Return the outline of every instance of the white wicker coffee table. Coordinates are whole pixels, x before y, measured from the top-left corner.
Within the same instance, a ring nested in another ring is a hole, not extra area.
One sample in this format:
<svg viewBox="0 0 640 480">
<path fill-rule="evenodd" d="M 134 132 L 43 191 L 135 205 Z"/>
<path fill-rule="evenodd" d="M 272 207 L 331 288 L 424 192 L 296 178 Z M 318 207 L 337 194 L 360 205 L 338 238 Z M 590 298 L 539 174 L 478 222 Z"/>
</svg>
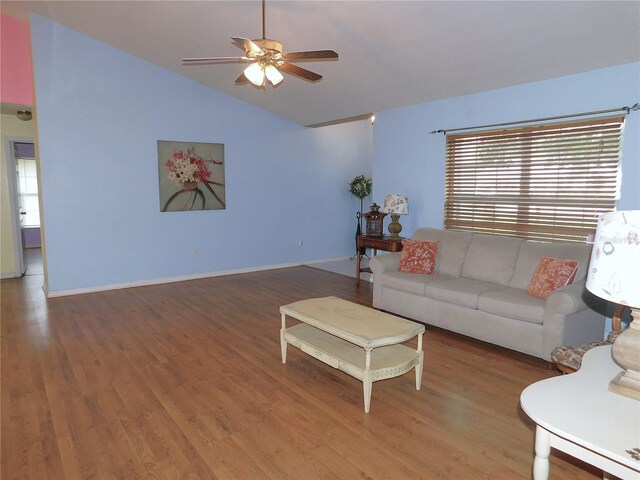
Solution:
<svg viewBox="0 0 640 480">
<path fill-rule="evenodd" d="M 426 328 L 420 324 L 334 297 L 325 297 L 304 300 L 280 307 L 282 326 L 280 331 L 282 362 L 286 363 L 287 344 L 291 344 L 317 359 L 362 381 L 364 393 L 364 409 L 367 414 L 370 409 L 372 382 L 399 376 L 415 367 L 416 383 L 416 390 L 420 390 L 423 364 L 422 336 Z M 418 335 L 417 351 L 400 344 Z M 286 315 L 303 322 L 287 329 L 285 323 Z"/>
</svg>

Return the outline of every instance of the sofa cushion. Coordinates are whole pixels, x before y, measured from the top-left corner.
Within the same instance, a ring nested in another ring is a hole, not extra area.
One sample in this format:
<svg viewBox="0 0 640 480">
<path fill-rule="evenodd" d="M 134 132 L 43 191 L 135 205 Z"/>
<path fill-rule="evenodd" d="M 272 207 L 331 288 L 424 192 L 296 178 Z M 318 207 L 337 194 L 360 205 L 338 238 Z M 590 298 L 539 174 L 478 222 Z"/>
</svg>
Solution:
<svg viewBox="0 0 640 480">
<path fill-rule="evenodd" d="M 428 283 L 432 281 L 437 276 L 412 273 L 394 271 L 384 272 L 382 279 L 382 287 L 409 293 L 415 295 L 424 296 L 425 288 Z"/>
<path fill-rule="evenodd" d="M 508 286 L 514 271 L 520 246 L 524 240 L 518 238 L 483 234 L 474 234 L 465 258 L 461 276 L 467 278 L 487 281 L 501 285 Z"/>
<path fill-rule="evenodd" d="M 509 288 L 499 291 L 495 291 L 482 294 L 479 298 L 478 303 L 478 309 L 482 311 L 496 315 L 515 319 L 537 324 L 542 324 L 544 318 L 545 300 L 527 294 L 526 290 Z"/>
<path fill-rule="evenodd" d="M 578 261 L 572 260 L 566 260 L 543 256 L 538 265 L 527 288 L 527 294 L 545 299 L 555 290 L 571 283 L 574 279 L 578 265 Z"/>
<path fill-rule="evenodd" d="M 436 266 L 436 273 L 443 274 L 459 277 L 461 273 L 466 253 L 473 236 L 470 232 L 462 232 L 436 229 L 425 227 L 416 230 L 413 236 L 413 240 L 419 240 L 440 241 L 440 246 Z"/>
<path fill-rule="evenodd" d="M 587 271 L 591 255 L 592 245 L 584 243 L 545 243 L 530 241 L 524 241 L 521 246 L 513 276 L 510 282 L 511 287 L 523 289 L 527 289 L 533 275 L 542 257 L 546 256 L 565 259 L 577 260 L 579 263 L 574 280 L 575 282 L 583 280 L 586 276 Z"/>
<path fill-rule="evenodd" d="M 442 301 L 473 309 L 478 309 L 478 296 L 487 292 L 505 289 L 507 287 L 489 282 L 457 277 L 447 276 L 436 276 L 433 281 L 427 284 L 424 295 L 431 298 Z"/>
<path fill-rule="evenodd" d="M 402 250 L 399 264 L 398 271 L 405 272 L 427 274 L 432 274 L 435 272 L 436 262 L 440 241 L 405 240 L 402 240 Z"/>
</svg>

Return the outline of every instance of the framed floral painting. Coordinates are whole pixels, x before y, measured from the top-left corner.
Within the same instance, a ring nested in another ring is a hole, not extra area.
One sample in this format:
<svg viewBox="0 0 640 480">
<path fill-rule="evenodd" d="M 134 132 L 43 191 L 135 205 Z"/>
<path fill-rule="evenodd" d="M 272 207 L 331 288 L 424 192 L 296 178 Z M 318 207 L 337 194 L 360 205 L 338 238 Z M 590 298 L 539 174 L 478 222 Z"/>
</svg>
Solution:
<svg viewBox="0 0 640 480">
<path fill-rule="evenodd" d="M 226 209 L 224 165 L 224 144 L 168 141 L 157 141 L 158 155 L 160 207 L 161 212 Z"/>
</svg>

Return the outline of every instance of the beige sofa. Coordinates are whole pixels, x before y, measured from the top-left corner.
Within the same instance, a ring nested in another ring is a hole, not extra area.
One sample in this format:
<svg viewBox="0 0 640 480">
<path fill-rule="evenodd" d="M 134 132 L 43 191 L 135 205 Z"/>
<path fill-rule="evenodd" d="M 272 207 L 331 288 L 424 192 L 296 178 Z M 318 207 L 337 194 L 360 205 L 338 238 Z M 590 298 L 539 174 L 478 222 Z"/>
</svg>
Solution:
<svg viewBox="0 0 640 480">
<path fill-rule="evenodd" d="M 377 308 L 544 359 L 549 361 L 551 352 L 558 345 L 578 345 L 604 339 L 604 309 L 600 300 L 585 290 L 586 271 L 590 260 L 591 245 L 568 243 L 543 243 L 502 236 L 421 228 L 413 236 L 414 240 L 440 240 L 435 274 L 432 275 L 398 272 L 400 253 L 386 254 L 374 257 L 370 263 L 373 274 L 373 306 Z M 556 258 L 578 260 L 579 264 L 573 283 L 551 293 L 546 300 L 527 294 L 527 288 L 540 259 L 544 255 Z"/>
</svg>

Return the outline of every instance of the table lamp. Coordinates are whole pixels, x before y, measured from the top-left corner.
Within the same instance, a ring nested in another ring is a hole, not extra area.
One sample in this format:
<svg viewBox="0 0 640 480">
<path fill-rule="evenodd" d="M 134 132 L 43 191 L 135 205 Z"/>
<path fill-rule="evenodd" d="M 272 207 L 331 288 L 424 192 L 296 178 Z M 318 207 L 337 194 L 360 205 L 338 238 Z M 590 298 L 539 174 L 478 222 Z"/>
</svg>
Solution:
<svg viewBox="0 0 640 480">
<path fill-rule="evenodd" d="M 605 213 L 599 217 L 586 284 L 586 288 L 594 294 L 608 301 L 630 306 L 632 314 L 631 323 L 627 329 L 622 332 L 613 344 L 612 355 L 615 362 L 625 369 L 609 383 L 609 391 L 640 400 L 640 210 Z"/>
<path fill-rule="evenodd" d="M 399 215 L 404 215 L 408 214 L 408 198 L 403 195 L 390 194 L 385 197 L 382 213 L 383 212 L 391 215 L 391 222 L 388 227 L 389 233 L 390 233 L 389 238 L 399 238 L 399 234 L 402 230 L 402 226 L 399 222 Z"/>
</svg>

